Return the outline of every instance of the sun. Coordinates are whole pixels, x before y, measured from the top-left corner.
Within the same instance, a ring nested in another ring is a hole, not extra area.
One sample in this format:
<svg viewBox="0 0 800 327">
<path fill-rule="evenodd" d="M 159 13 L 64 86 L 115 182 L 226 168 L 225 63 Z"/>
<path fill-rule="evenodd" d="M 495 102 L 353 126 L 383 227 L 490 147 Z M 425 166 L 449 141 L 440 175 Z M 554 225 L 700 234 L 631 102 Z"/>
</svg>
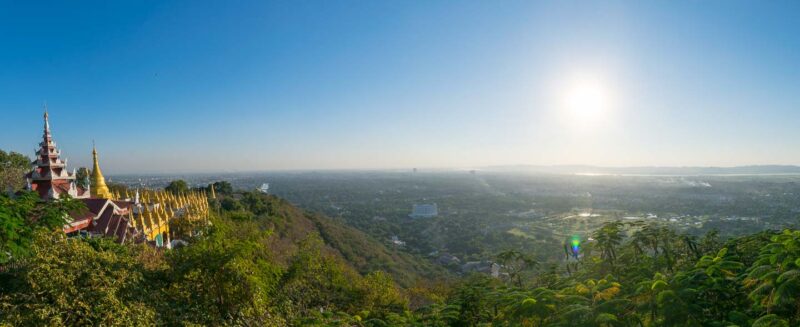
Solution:
<svg viewBox="0 0 800 327">
<path fill-rule="evenodd" d="M 599 78 L 581 78 L 570 82 L 564 87 L 562 98 L 562 109 L 569 119 L 575 122 L 586 123 L 595 122 L 608 114 L 611 104 L 611 98 L 609 88 Z"/>
</svg>

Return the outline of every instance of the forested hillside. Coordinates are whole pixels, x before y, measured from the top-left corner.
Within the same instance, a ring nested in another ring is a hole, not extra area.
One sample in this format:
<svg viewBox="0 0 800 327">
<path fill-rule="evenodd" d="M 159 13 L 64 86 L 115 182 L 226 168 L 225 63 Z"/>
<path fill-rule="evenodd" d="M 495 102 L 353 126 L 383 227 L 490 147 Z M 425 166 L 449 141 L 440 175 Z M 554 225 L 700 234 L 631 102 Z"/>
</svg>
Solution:
<svg viewBox="0 0 800 327">
<path fill-rule="evenodd" d="M 220 196 L 221 210 L 237 221 L 250 221 L 258 224 L 260 228 L 273 231 L 269 246 L 276 254 L 276 259 L 286 263 L 291 254 L 296 252 L 299 241 L 311 235 L 318 235 L 323 241 L 326 250 L 343 259 L 361 273 L 367 273 L 375 271 L 386 271 L 399 283 L 404 286 L 409 286 L 421 279 L 436 279 L 446 277 L 446 270 L 427 261 L 388 247 L 358 230 L 319 214 L 300 209 L 277 197 L 256 192 L 230 193 L 221 192 Z"/>
<path fill-rule="evenodd" d="M 538 262 L 529 254 L 510 249 L 497 254 L 496 261 L 502 264 L 500 278 L 474 274 L 443 282 L 436 267 L 385 247 L 355 230 L 294 207 L 279 198 L 251 192 L 220 194 L 209 226 L 203 228 L 182 247 L 165 251 L 144 245 L 120 244 L 104 238 L 68 238 L 58 230 L 60 214 L 79 209 L 73 201 L 41 202 L 35 195 L 22 192 L 13 197 L 0 194 L 0 245 L 5 254 L 0 271 L 0 324 L 11 326 L 70 325 L 150 325 L 485 326 L 796 326 L 800 321 L 800 231 L 765 232 L 723 241 L 714 232 L 699 238 L 678 233 L 665 226 L 635 222 L 607 224 L 589 236 L 564 244 L 562 261 Z"/>
</svg>

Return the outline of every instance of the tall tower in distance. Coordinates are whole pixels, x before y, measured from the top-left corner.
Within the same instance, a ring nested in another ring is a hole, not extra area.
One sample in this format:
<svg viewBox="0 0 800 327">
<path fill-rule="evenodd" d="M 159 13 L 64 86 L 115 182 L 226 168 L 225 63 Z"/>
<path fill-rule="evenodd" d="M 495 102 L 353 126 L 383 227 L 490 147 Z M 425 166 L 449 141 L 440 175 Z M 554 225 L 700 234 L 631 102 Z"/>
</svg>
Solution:
<svg viewBox="0 0 800 327">
<path fill-rule="evenodd" d="M 93 167 L 90 180 L 91 184 L 91 191 L 92 197 L 96 198 L 111 199 L 111 194 L 106 184 L 105 179 L 100 168 L 96 148 L 93 143 Z"/>
</svg>

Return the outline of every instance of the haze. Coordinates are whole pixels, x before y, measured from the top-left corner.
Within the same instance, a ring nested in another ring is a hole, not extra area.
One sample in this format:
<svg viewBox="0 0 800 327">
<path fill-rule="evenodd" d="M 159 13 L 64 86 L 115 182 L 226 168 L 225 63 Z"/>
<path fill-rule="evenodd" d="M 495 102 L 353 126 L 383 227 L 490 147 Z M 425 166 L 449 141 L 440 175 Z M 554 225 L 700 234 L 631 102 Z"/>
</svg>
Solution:
<svg viewBox="0 0 800 327">
<path fill-rule="evenodd" d="M 31 155 L 40 138 L 42 103 L 48 102 L 54 137 L 73 167 L 90 165 L 92 139 L 96 140 L 104 171 L 112 173 L 311 169 L 371 169 L 425 167 L 475 167 L 495 165 L 720 166 L 763 164 L 800 164 L 800 37 L 800 5 L 796 2 L 678 1 L 646 2 L 421 1 L 281 2 L 139 1 L 124 4 L 101 1 L 57 4 L 30 2 L 0 2 L 0 109 L 3 119 L 0 147 Z"/>
</svg>

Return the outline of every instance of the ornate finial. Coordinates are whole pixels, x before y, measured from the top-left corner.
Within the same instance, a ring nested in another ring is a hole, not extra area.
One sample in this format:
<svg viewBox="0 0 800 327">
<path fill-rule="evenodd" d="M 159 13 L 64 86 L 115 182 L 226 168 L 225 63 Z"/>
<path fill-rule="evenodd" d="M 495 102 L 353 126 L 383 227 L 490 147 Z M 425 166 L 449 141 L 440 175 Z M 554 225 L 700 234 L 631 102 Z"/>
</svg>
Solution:
<svg viewBox="0 0 800 327">
<path fill-rule="evenodd" d="M 49 133 L 50 128 L 49 127 L 49 118 L 47 105 L 46 100 L 43 105 L 44 111 L 44 115 L 43 115 L 45 123 L 45 133 Z"/>
</svg>

